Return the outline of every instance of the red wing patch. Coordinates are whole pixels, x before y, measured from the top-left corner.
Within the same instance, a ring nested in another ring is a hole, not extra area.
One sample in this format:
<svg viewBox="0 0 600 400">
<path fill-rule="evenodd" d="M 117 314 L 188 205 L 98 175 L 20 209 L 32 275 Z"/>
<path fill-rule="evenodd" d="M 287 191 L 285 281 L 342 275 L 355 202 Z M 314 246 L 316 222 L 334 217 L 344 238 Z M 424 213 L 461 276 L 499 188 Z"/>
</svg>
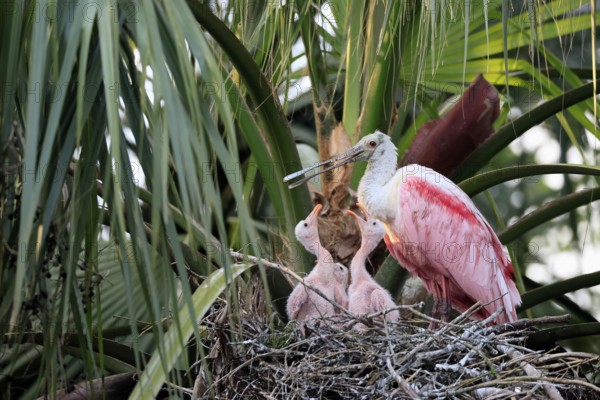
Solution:
<svg viewBox="0 0 600 400">
<path fill-rule="evenodd" d="M 440 188 L 424 180 L 417 178 L 411 178 L 404 184 L 409 192 L 418 194 L 421 197 L 428 202 L 437 204 L 446 209 L 452 214 L 458 215 L 470 223 L 475 224 L 480 224 L 480 223 L 477 217 L 473 212 L 461 199 L 456 197 Z"/>
</svg>

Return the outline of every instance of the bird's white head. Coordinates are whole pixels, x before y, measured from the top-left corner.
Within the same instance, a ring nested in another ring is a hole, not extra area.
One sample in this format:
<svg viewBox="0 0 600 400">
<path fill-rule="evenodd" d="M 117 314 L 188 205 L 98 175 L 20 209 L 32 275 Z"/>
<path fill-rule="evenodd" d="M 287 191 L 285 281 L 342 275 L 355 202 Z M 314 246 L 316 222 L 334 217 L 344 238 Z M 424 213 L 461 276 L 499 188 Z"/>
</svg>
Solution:
<svg viewBox="0 0 600 400">
<path fill-rule="evenodd" d="M 397 150 L 395 146 L 388 135 L 376 130 L 374 133 L 365 136 L 352 147 L 346 151 L 327 160 L 289 175 L 284 178 L 285 182 L 295 178 L 319 167 L 323 165 L 332 164 L 326 168 L 289 185 L 290 189 L 299 186 L 315 176 L 353 162 L 364 161 L 390 160 L 394 163 L 392 171 L 395 171 L 395 164 L 397 160 Z"/>
<path fill-rule="evenodd" d="M 386 153 L 393 153 L 394 159 L 397 155 L 397 151 L 396 147 L 392 142 L 389 136 L 379 131 L 375 131 L 374 133 L 364 136 L 354 147 L 336 157 L 338 163 L 345 162 L 368 161 L 372 161 L 380 159 L 385 156 Z"/>
<path fill-rule="evenodd" d="M 310 252 L 314 254 L 318 252 L 320 241 L 318 231 L 318 216 L 323 206 L 318 204 L 306 218 L 298 223 L 295 228 L 295 234 L 298 241 Z"/>
</svg>

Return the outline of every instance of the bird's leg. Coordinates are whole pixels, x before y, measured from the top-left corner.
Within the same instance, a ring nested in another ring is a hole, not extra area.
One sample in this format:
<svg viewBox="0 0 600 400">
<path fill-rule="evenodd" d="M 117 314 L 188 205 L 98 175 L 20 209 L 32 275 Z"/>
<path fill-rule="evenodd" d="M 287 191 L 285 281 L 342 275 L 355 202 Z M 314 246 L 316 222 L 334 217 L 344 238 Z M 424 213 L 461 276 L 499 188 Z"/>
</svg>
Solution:
<svg viewBox="0 0 600 400">
<path fill-rule="evenodd" d="M 432 318 L 446 322 L 450 321 L 449 320 L 451 309 L 451 304 L 448 298 L 447 291 L 447 281 L 445 277 L 442 277 L 441 288 L 441 294 L 438 286 L 434 292 L 434 302 L 432 312 Z M 438 328 L 439 324 L 435 321 L 431 321 L 427 329 L 433 330 Z"/>
<path fill-rule="evenodd" d="M 441 318 L 443 322 L 448 322 L 450 318 L 451 309 L 452 309 L 450 300 L 449 299 L 447 291 L 447 279 L 444 277 L 442 277 L 442 296 L 439 307 L 440 307 Z"/>
<path fill-rule="evenodd" d="M 435 320 L 439 320 L 442 318 L 443 310 L 442 306 L 444 295 L 443 289 L 439 285 L 435 284 L 433 290 L 433 299 L 432 316 Z M 439 323 L 436 321 L 431 321 L 428 327 L 431 331 L 439 328 Z"/>
<path fill-rule="evenodd" d="M 441 302 L 437 295 L 434 295 L 432 311 L 432 313 L 431 317 L 437 320 L 439 320 L 441 315 L 441 310 L 440 306 Z M 437 329 L 438 327 L 438 322 L 434 321 L 430 321 L 429 326 L 428 324 L 428 329 L 433 330 Z"/>
</svg>

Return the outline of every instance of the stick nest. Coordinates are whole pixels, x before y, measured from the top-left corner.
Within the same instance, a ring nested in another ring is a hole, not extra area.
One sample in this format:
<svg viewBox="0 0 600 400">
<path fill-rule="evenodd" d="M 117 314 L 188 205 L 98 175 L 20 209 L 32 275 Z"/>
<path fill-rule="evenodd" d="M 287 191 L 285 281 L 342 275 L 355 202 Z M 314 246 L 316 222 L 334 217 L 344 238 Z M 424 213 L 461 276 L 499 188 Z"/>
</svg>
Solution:
<svg viewBox="0 0 600 400">
<path fill-rule="evenodd" d="M 365 332 L 334 328 L 324 320 L 307 327 L 305 337 L 294 322 L 277 329 L 257 307 L 237 312 L 235 324 L 228 315 L 232 315 L 223 304 L 201 321 L 207 329 L 209 340 L 206 357 L 207 369 L 199 372 L 193 392 L 195 398 L 244 399 L 397 399 L 412 398 L 435 399 L 520 399 L 600 399 L 600 389 L 589 381 L 595 379 L 600 366 L 600 356 L 581 352 L 535 351 L 525 347 L 527 336 L 536 330 L 533 326 L 558 320 L 552 317 L 530 320 L 522 320 L 510 325 L 486 326 L 479 322 L 469 320 L 466 313 L 435 331 L 422 328 L 428 323 L 416 308 L 407 307 L 414 311 L 414 318 L 404 320 L 398 324 L 371 328 Z M 355 322 L 349 316 L 347 323 Z"/>
</svg>

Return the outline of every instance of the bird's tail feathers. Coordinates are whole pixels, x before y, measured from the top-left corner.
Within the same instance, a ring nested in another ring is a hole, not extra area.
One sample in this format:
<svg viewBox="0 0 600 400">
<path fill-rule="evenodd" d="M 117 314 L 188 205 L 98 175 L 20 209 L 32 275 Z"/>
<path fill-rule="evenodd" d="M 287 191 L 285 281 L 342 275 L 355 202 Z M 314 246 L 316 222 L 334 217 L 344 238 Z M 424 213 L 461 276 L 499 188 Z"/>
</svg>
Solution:
<svg viewBox="0 0 600 400">
<path fill-rule="evenodd" d="M 502 301 L 505 311 L 505 313 L 508 318 L 509 322 L 513 322 L 517 320 L 517 314 L 515 308 L 521 304 L 521 298 L 515 284 L 512 280 L 507 280 L 503 273 L 498 278 L 498 282 L 501 295 L 502 293 Z"/>
</svg>

